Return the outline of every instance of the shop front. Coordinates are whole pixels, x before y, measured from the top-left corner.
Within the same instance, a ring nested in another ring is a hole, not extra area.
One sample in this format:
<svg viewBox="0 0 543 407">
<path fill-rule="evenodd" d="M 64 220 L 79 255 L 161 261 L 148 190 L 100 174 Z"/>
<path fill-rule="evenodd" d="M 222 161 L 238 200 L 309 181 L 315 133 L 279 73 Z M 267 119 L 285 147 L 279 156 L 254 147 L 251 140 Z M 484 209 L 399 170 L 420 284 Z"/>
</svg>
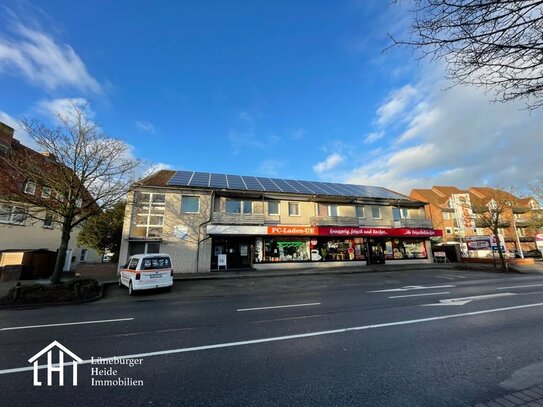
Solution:
<svg viewBox="0 0 543 407">
<path fill-rule="evenodd" d="M 210 225 L 207 232 L 213 237 L 212 269 L 216 269 L 219 254 L 227 254 L 229 263 L 238 267 L 255 267 L 263 270 L 268 265 L 281 264 L 326 263 L 339 263 L 382 264 L 386 262 L 411 261 L 429 262 L 429 238 L 442 235 L 442 230 L 406 228 L 369 228 L 294 226 L 233 226 Z"/>
</svg>

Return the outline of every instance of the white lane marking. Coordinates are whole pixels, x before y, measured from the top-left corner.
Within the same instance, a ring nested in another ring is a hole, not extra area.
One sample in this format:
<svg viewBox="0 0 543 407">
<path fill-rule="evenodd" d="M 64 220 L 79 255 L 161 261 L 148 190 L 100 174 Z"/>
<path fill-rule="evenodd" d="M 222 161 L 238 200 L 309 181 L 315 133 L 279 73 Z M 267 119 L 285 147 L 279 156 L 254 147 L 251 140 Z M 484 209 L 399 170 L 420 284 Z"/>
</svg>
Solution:
<svg viewBox="0 0 543 407">
<path fill-rule="evenodd" d="M 506 292 L 508 293 L 503 293 L 483 295 L 467 297 L 460 298 L 446 299 L 439 300 L 439 303 L 429 304 L 425 304 L 421 306 L 429 306 L 452 305 L 464 305 L 474 300 L 479 300 L 491 298 L 510 296 L 516 295 L 518 294 L 514 293 Z"/>
<path fill-rule="evenodd" d="M 238 309 L 235 311 L 240 312 L 248 311 L 263 310 L 271 309 L 284 308 L 297 307 L 310 306 L 321 305 L 321 303 L 306 303 L 304 304 L 296 304 L 290 305 L 272 306 L 264 307 L 252 308 Z"/>
<path fill-rule="evenodd" d="M 464 279 L 468 278 L 468 277 L 452 274 L 445 274 L 446 276 L 450 276 L 454 278 L 460 278 Z"/>
<path fill-rule="evenodd" d="M 443 276 L 434 276 L 435 278 L 449 280 L 449 281 L 454 280 L 455 280 L 455 278 Z"/>
<path fill-rule="evenodd" d="M 401 288 L 391 289 L 368 291 L 368 293 L 372 293 L 391 292 L 400 292 L 412 290 L 433 289 L 444 288 L 448 288 L 457 287 L 454 285 L 442 285 L 440 286 L 405 286 Z"/>
<path fill-rule="evenodd" d="M 517 286 L 501 287 L 495 289 L 498 290 L 502 290 L 506 289 L 521 288 L 535 287 L 539 287 L 543 286 L 543 284 L 532 284 L 530 285 L 521 285 Z"/>
<path fill-rule="evenodd" d="M 389 298 L 400 298 L 415 297 L 422 296 L 441 295 L 450 294 L 450 292 L 437 292 L 435 293 L 426 293 L 416 294 L 406 295 L 392 296 L 387 297 Z"/>
<path fill-rule="evenodd" d="M 112 361 L 116 359 L 121 359 L 140 358 L 191 352 L 214 349 L 225 348 L 272 342 L 335 334 L 372 329 L 414 324 L 440 320 L 487 314 L 535 307 L 542 307 L 543 303 L 536 303 L 492 309 L 462 313 L 425 318 L 384 323 L 324 331 L 311 332 L 307 333 L 242 341 L 236 342 L 222 343 L 209 345 L 158 351 L 101 358 L 102 361 Z M 34 370 L 32 365 L 23 367 L 0 370 L 0 375 Z M 92 359 L 82 360 L 81 364 L 90 364 Z M 47 365 L 38 365 L 39 369 L 47 368 Z M 65 362 L 64 365 L 67 366 L 72 362 Z"/>
<path fill-rule="evenodd" d="M 64 326 L 77 325 L 90 324 L 107 323 L 114 322 L 129 321 L 135 318 L 122 318 L 120 319 L 99 320 L 87 321 L 83 321 L 66 323 L 46 324 L 42 325 L 20 326 L 0 328 L 0 331 L 16 330 L 25 329 L 43 328 L 47 327 Z"/>
</svg>

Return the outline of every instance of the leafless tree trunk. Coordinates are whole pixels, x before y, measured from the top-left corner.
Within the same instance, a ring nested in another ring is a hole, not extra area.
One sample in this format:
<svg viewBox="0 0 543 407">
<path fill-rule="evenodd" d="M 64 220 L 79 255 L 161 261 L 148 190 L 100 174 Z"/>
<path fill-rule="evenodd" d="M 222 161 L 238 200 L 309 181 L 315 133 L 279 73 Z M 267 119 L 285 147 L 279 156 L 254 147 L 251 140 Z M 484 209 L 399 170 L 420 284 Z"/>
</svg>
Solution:
<svg viewBox="0 0 543 407">
<path fill-rule="evenodd" d="M 97 214 L 123 199 L 127 190 L 133 179 L 133 172 L 140 163 L 130 155 L 129 148 L 123 141 L 109 137 L 85 114 L 87 107 L 72 102 L 73 111 L 68 114 L 56 113 L 55 118 L 59 123 L 57 127 L 51 128 L 38 121 L 21 120 L 21 124 L 31 138 L 47 154 L 40 154 L 30 149 L 20 145 L 4 158 L 10 171 L 3 171 L 0 177 L 0 187 L 7 192 L 7 200 L 25 203 L 30 219 L 43 220 L 48 216 L 55 216 L 54 226 L 61 230 L 61 238 L 55 266 L 51 280 L 53 284 L 60 282 L 71 232 L 88 218 Z M 32 183 L 36 190 L 34 194 L 24 193 L 25 187 L 28 183 Z"/>
</svg>

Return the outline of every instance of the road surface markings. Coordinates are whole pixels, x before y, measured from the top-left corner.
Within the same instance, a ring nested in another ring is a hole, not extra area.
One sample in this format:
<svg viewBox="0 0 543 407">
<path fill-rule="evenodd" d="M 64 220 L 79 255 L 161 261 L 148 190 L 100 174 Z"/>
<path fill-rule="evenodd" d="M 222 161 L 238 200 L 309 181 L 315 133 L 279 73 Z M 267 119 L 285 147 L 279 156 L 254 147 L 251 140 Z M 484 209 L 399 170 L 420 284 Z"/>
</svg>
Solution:
<svg viewBox="0 0 543 407">
<path fill-rule="evenodd" d="M 250 311 L 263 310 L 271 309 L 284 308 L 299 307 L 310 306 L 321 305 L 321 303 L 306 303 L 304 304 L 296 304 L 290 305 L 272 306 L 264 307 L 252 308 L 238 309 L 235 311 L 240 312 Z"/>
<path fill-rule="evenodd" d="M 311 332 L 307 333 L 242 341 L 183 348 L 165 350 L 150 352 L 106 357 L 102 357 L 100 361 L 112 361 L 116 359 L 123 359 L 140 358 L 208 350 L 274 342 L 312 337 L 373 329 L 415 324 L 434 321 L 495 313 L 537 307 L 542 307 L 543 303 L 535 303 L 522 305 L 506 307 L 477 311 L 424 318 L 384 323 L 324 331 Z M 22 367 L 0 370 L 0 375 L 31 371 L 33 370 L 33 366 Z M 81 364 L 91 364 L 91 358 L 78 363 Z M 47 365 L 38 365 L 39 369 L 47 368 Z M 68 366 L 72 362 L 65 362 L 63 366 Z"/>
<path fill-rule="evenodd" d="M 387 297 L 389 298 L 402 298 L 413 297 L 424 296 L 439 295 L 443 295 L 450 294 L 450 292 L 438 292 L 434 293 L 426 293 L 416 294 L 406 295 L 392 296 Z"/>
<path fill-rule="evenodd" d="M 543 284 L 532 284 L 530 285 L 521 285 L 517 286 L 503 287 L 496 288 L 496 290 L 502 290 L 506 289 L 521 288 L 535 287 L 539 287 L 543 286 Z"/>
<path fill-rule="evenodd" d="M 446 288 L 450 288 L 457 287 L 454 285 L 441 285 L 439 286 L 406 286 L 401 288 L 391 289 L 378 290 L 372 291 L 368 291 L 368 293 L 372 293 L 391 292 L 400 292 L 412 290 L 433 289 Z"/>
<path fill-rule="evenodd" d="M 10 327 L 0 328 L 0 331 L 16 330 L 27 329 L 41 328 L 50 327 L 63 326 L 78 325 L 91 324 L 106 323 L 126 321 L 134 320 L 134 318 L 123 318 L 119 319 L 99 320 L 88 321 L 84 321 L 64 323 L 48 324 L 40 325 L 22 326 Z"/>
<path fill-rule="evenodd" d="M 479 300 L 499 297 L 503 297 L 517 295 L 516 293 L 506 292 L 508 293 L 503 293 L 484 295 L 475 296 L 467 297 L 460 298 L 446 299 L 439 300 L 439 303 L 429 304 L 424 304 L 421 306 L 436 306 L 449 305 L 453 306 L 460 305 L 464 305 L 474 300 Z"/>
</svg>

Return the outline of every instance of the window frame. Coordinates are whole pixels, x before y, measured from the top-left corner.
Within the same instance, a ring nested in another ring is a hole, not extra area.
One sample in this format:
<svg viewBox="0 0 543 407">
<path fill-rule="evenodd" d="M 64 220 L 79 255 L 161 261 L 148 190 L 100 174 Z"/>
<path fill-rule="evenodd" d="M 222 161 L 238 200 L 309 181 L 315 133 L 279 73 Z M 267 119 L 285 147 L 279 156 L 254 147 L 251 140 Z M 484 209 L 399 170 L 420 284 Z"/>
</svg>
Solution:
<svg viewBox="0 0 543 407">
<path fill-rule="evenodd" d="M 5 211 L 8 216 L 7 220 L 0 220 L 0 223 L 24 226 L 26 222 L 27 217 L 26 208 L 23 206 L 19 206 L 8 204 L 0 204 L 0 208 L 3 207 L 9 208 L 9 212 Z M 18 222 L 14 221 L 15 216 L 23 214 L 22 221 Z M 16 210 L 19 209 L 19 211 Z"/>
<path fill-rule="evenodd" d="M 253 213 L 253 201 L 242 200 L 240 199 L 231 199 L 227 198 L 225 204 L 225 213 L 230 214 L 236 215 L 251 214 Z M 232 212 L 228 211 L 228 202 L 235 202 L 239 203 L 239 212 Z M 246 208 L 250 208 L 250 212 L 246 212 Z"/>
<path fill-rule="evenodd" d="M 182 195 L 181 198 L 181 207 L 180 209 L 182 214 L 199 214 L 200 212 L 200 196 L 196 195 Z M 184 199 L 188 199 L 190 198 L 195 198 L 197 201 L 197 210 L 195 211 L 187 211 L 183 210 L 183 201 Z"/>
<path fill-rule="evenodd" d="M 35 195 L 37 187 L 36 183 L 35 183 L 31 181 L 27 181 L 25 185 L 24 192 L 25 193 L 31 195 Z M 32 192 L 29 191 L 29 187 L 31 187 L 32 185 Z"/>
<path fill-rule="evenodd" d="M 280 201 L 268 201 L 268 216 L 280 216 Z M 270 203 L 277 204 L 277 211 L 276 213 L 272 213 L 270 210 Z"/>
<path fill-rule="evenodd" d="M 328 216 L 331 217 L 339 217 L 339 205 L 335 204 L 328 204 L 327 206 Z M 333 212 L 332 208 L 335 208 L 335 214 L 332 214 Z"/>
<path fill-rule="evenodd" d="M 300 203 L 298 202 L 288 202 L 288 212 L 289 216 L 294 217 L 299 217 L 301 216 L 300 211 Z M 297 209 L 296 214 L 292 213 L 291 210 L 291 205 L 294 205 Z"/>
<path fill-rule="evenodd" d="M 43 186 L 42 188 L 41 197 L 42 198 L 46 199 L 50 199 L 52 197 L 53 189 L 50 187 Z M 47 191 L 49 192 L 46 192 Z"/>
<path fill-rule="evenodd" d="M 357 204 L 356 206 L 355 204 L 355 211 L 356 217 L 358 217 L 360 219 L 365 219 L 366 217 L 365 210 L 366 206 L 364 205 Z M 359 216 L 359 211 L 361 208 L 362 216 Z"/>
<path fill-rule="evenodd" d="M 144 237 L 149 238 L 158 238 L 162 237 L 164 225 L 165 209 L 166 194 L 162 193 L 155 193 L 141 192 L 137 191 L 134 197 L 135 205 L 134 203 L 133 218 L 133 225 L 137 228 L 144 228 L 145 232 Z M 161 222 L 154 224 L 151 223 L 151 218 L 162 218 Z M 155 200 L 155 195 L 163 195 L 165 199 Z M 140 222 L 140 218 L 146 221 L 144 222 Z M 132 226 L 130 233 L 133 234 Z"/>
<path fill-rule="evenodd" d="M 43 222 L 43 223 L 42 227 L 46 229 L 53 229 L 54 219 L 54 217 L 52 213 L 48 212 L 46 212 Z M 47 220 L 50 219 L 50 223 L 47 223 Z"/>
<path fill-rule="evenodd" d="M 372 218 L 375 219 L 382 219 L 381 207 L 376 206 L 372 206 Z M 375 216 L 374 210 L 377 210 L 378 212 L 378 216 Z"/>
</svg>

